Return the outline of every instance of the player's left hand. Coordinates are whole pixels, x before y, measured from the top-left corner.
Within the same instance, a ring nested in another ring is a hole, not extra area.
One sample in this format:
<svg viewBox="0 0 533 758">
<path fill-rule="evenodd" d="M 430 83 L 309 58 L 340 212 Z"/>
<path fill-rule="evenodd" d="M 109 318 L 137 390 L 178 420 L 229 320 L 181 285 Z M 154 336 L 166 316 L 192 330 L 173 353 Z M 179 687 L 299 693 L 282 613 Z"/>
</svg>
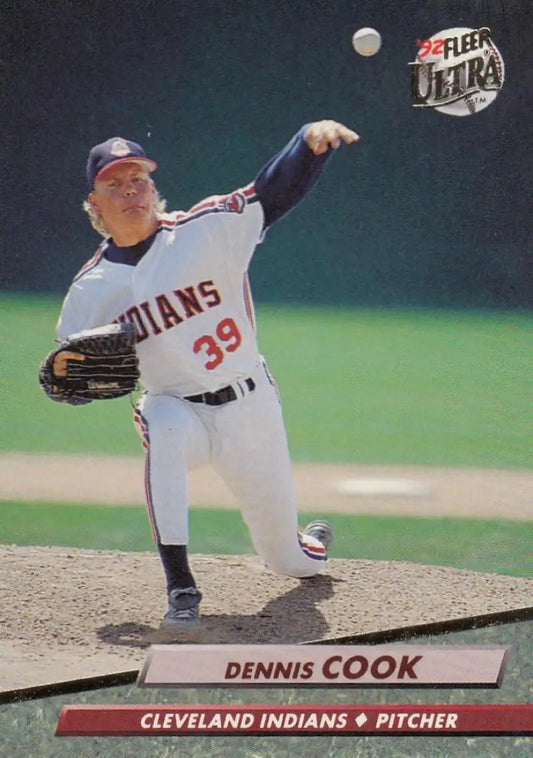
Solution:
<svg viewBox="0 0 533 758">
<path fill-rule="evenodd" d="M 341 143 L 350 144 L 359 140 L 359 135 L 355 132 L 342 124 L 331 120 L 321 120 L 313 123 L 307 130 L 305 137 L 305 141 L 316 156 L 325 153 L 330 148 L 337 149 Z"/>
</svg>

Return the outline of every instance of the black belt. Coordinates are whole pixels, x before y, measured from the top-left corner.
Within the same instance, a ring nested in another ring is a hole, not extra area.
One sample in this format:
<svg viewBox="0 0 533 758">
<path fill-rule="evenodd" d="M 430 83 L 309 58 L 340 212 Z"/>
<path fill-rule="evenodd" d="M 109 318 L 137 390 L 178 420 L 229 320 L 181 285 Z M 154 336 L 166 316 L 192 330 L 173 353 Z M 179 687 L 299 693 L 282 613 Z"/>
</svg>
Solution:
<svg viewBox="0 0 533 758">
<path fill-rule="evenodd" d="M 237 394 L 233 386 L 230 385 L 215 392 L 209 392 L 185 397 L 184 399 L 190 402 L 197 403 L 204 403 L 213 406 L 219 406 L 237 399 Z M 252 378 L 248 378 L 244 381 L 250 393 L 254 390 L 256 385 Z"/>
</svg>

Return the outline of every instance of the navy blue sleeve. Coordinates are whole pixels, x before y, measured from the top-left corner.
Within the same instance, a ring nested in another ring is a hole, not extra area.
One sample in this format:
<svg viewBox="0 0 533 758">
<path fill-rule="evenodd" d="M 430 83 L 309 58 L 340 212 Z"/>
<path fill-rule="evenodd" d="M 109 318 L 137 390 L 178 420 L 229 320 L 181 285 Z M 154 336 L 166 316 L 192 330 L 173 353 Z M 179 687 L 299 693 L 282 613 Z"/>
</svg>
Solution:
<svg viewBox="0 0 533 758">
<path fill-rule="evenodd" d="M 292 209 L 312 188 L 316 183 L 332 151 L 331 147 L 326 153 L 316 156 L 305 142 L 304 135 L 310 124 L 306 124 L 297 133 L 286 146 L 263 167 L 254 180 L 255 191 L 263 208 L 265 219 L 263 228 L 265 229 Z"/>
</svg>

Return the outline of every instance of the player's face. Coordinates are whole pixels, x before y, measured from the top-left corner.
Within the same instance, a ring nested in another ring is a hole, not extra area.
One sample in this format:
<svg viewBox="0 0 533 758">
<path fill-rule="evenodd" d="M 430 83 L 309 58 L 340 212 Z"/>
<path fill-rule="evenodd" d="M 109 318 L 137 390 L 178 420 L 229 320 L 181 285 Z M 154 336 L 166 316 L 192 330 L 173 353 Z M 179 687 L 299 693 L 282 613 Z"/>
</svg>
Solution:
<svg viewBox="0 0 533 758">
<path fill-rule="evenodd" d="M 89 196 L 90 201 L 101 217 L 107 230 L 117 245 L 131 245 L 149 236 L 157 227 L 157 220 L 155 207 L 156 195 L 154 184 L 146 170 L 138 164 L 132 162 L 119 164 L 106 170 L 103 175 L 95 180 L 94 190 Z"/>
</svg>

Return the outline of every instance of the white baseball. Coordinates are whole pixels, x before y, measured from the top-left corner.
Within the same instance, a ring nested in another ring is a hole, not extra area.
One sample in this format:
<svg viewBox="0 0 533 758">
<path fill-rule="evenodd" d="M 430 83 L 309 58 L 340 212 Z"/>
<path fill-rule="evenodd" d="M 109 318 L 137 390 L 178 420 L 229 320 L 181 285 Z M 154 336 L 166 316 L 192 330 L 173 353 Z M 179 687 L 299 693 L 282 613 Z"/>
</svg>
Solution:
<svg viewBox="0 0 533 758">
<path fill-rule="evenodd" d="M 353 34 L 352 40 L 352 44 L 356 52 L 363 56 L 373 56 L 378 52 L 381 46 L 382 42 L 381 36 L 377 30 L 365 27 L 358 30 Z"/>
</svg>

